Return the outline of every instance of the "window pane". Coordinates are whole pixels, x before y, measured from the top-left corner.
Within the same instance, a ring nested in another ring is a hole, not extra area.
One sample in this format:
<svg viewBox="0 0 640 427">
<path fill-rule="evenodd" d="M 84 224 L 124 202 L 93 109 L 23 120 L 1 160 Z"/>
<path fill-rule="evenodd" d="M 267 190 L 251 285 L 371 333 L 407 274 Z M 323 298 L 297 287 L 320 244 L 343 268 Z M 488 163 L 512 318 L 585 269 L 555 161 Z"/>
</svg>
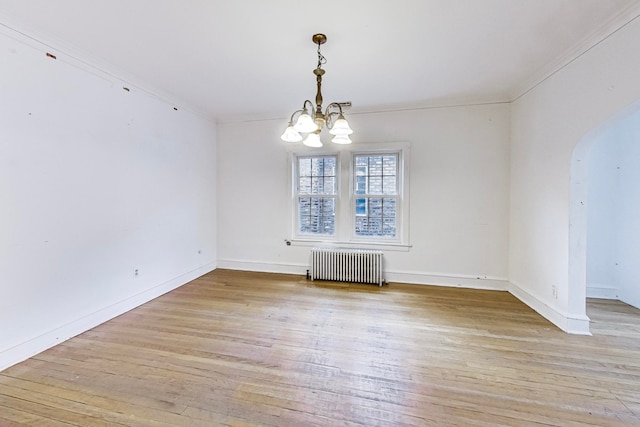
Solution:
<svg viewBox="0 0 640 427">
<path fill-rule="evenodd" d="M 311 159 L 309 158 L 299 158 L 299 176 L 301 177 L 305 176 L 306 177 L 311 176 Z"/>
<path fill-rule="evenodd" d="M 320 199 L 322 200 L 322 207 L 321 211 L 323 216 L 333 216 L 335 212 L 335 200 L 332 198 L 328 198 L 324 199 Z"/>
<path fill-rule="evenodd" d="M 379 236 L 383 235 L 382 232 L 383 231 L 382 224 L 382 219 L 374 218 L 369 218 L 369 226 L 368 235 L 373 236 Z"/>
<path fill-rule="evenodd" d="M 335 203 L 334 199 L 321 199 L 323 200 L 320 220 L 321 224 L 321 233 L 326 234 L 334 234 L 335 228 Z"/>
<path fill-rule="evenodd" d="M 389 217 L 396 218 L 397 216 L 397 203 L 396 199 L 390 198 L 387 198 L 383 199 L 383 216 L 385 217 Z"/>
<path fill-rule="evenodd" d="M 298 204 L 299 208 L 298 211 L 300 228 L 299 233 L 316 234 L 326 234 L 330 235 L 335 233 L 335 200 L 332 198 L 318 198 L 316 197 L 308 198 L 300 197 Z"/>
<path fill-rule="evenodd" d="M 368 189 L 367 194 L 371 194 L 378 195 L 382 194 L 382 177 L 380 176 L 370 176 L 369 179 L 369 185 Z"/>
<path fill-rule="evenodd" d="M 366 194 L 366 190 L 367 178 L 366 176 L 356 176 L 355 180 L 356 178 L 355 194 Z"/>
<path fill-rule="evenodd" d="M 311 178 L 311 193 L 314 194 L 324 194 L 324 181 L 322 177 L 315 177 L 315 176 Z"/>
<path fill-rule="evenodd" d="M 382 194 L 397 194 L 397 185 L 396 176 L 384 176 L 382 185 L 383 189 Z"/>
<path fill-rule="evenodd" d="M 382 156 L 370 156 L 369 159 L 369 175 L 372 176 L 381 176 L 382 174 Z"/>
<path fill-rule="evenodd" d="M 299 190 L 298 190 L 300 194 L 311 194 L 311 177 L 300 177 L 299 180 Z"/>
<path fill-rule="evenodd" d="M 367 199 L 361 198 L 363 199 L 356 199 L 356 215 L 360 216 L 364 216 L 367 215 Z"/>
<path fill-rule="evenodd" d="M 312 161 L 311 166 L 311 175 L 314 176 L 322 176 L 323 168 L 323 158 L 312 158 L 311 161 Z"/>
<path fill-rule="evenodd" d="M 356 175 L 367 175 L 368 173 L 368 157 L 366 156 L 357 156 L 356 159 Z"/>
<path fill-rule="evenodd" d="M 368 197 L 364 198 L 356 199 L 356 207 L 355 232 L 357 236 L 378 237 L 395 237 L 397 230 L 397 199 L 393 198 Z"/>
<path fill-rule="evenodd" d="M 321 199 L 315 198 L 311 198 L 310 209 L 310 215 L 313 216 L 319 216 L 320 213 Z"/>
<path fill-rule="evenodd" d="M 384 218 L 383 221 L 383 228 L 382 235 L 390 237 L 394 237 L 396 234 L 396 223 L 395 218 Z"/>
<path fill-rule="evenodd" d="M 310 199 L 308 198 L 300 198 L 299 201 L 299 215 L 302 216 L 310 216 L 311 212 L 310 205 Z"/>
<path fill-rule="evenodd" d="M 336 173 L 336 158 L 332 157 L 326 157 L 328 158 L 324 158 L 324 176 L 331 176 L 335 177 Z"/>
<path fill-rule="evenodd" d="M 332 195 L 336 194 L 336 169 L 337 159 L 334 157 L 311 157 L 307 158 L 298 158 L 298 194 L 323 195 Z"/>
<path fill-rule="evenodd" d="M 391 175 L 395 176 L 397 173 L 397 156 L 395 155 L 386 155 L 388 156 L 383 156 L 383 173 L 386 177 Z"/>
<path fill-rule="evenodd" d="M 383 207 L 382 199 L 376 198 L 370 198 L 369 201 L 369 216 L 371 217 L 380 218 L 383 216 L 383 212 L 382 205 Z"/>
<path fill-rule="evenodd" d="M 299 220 L 300 222 L 300 233 L 311 233 L 312 231 L 310 223 L 312 217 L 308 216 L 301 216 Z"/>
<path fill-rule="evenodd" d="M 332 195 L 337 193 L 336 192 L 335 177 L 331 176 L 332 177 L 325 176 L 324 179 L 324 187 L 323 185 L 324 190 L 324 194 Z"/>
<path fill-rule="evenodd" d="M 372 195 L 393 194 L 398 194 L 397 170 L 398 158 L 398 154 L 391 154 L 387 155 L 355 156 L 355 169 L 354 190 L 355 194 L 368 194 Z"/>
</svg>

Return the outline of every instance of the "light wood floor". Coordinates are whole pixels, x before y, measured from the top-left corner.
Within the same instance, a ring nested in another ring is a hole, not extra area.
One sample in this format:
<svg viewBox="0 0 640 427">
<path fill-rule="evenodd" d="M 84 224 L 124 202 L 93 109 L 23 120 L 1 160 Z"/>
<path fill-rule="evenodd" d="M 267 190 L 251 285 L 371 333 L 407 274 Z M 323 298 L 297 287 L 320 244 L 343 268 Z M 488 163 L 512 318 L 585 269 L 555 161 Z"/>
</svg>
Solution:
<svg viewBox="0 0 640 427">
<path fill-rule="evenodd" d="M 607 426 L 640 425 L 640 311 L 615 301 L 592 300 L 588 304 L 594 337 L 566 335 L 507 293 L 395 284 L 385 287 L 307 282 L 302 277 L 217 270 L 168 294 L 0 373 L 0 426 L 255 426 L 309 426 L 584 425 Z"/>
</svg>

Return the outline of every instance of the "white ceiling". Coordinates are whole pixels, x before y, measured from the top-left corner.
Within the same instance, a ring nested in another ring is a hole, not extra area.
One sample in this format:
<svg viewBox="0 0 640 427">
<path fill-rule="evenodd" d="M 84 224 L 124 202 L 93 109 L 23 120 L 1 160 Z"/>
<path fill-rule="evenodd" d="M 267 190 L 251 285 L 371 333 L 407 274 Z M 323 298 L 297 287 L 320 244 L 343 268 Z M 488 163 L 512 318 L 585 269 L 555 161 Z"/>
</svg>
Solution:
<svg viewBox="0 0 640 427">
<path fill-rule="evenodd" d="M 326 0 L 318 2 L 291 0 L 0 0 L 0 23 L 51 43 L 59 54 L 75 55 L 90 63 L 223 121 L 241 117 L 285 117 L 315 95 L 316 46 L 310 41 L 313 34 L 322 31 L 329 39 L 321 50 L 327 59 L 323 88 L 325 104 L 332 101 L 352 101 L 354 111 L 467 102 L 511 101 L 558 68 L 637 15 L 640 0 Z"/>
</svg>

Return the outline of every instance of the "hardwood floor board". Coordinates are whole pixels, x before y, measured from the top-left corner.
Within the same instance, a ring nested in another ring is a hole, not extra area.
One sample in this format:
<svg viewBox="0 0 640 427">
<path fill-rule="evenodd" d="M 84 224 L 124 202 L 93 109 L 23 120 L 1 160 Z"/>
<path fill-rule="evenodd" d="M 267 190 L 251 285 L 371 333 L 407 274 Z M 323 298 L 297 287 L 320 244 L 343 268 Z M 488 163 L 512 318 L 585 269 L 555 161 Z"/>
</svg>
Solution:
<svg viewBox="0 0 640 427">
<path fill-rule="evenodd" d="M 74 425 L 72 424 L 58 421 L 53 419 L 32 414 L 32 413 L 20 411 L 10 406 L 5 406 L 9 403 L 4 404 L 0 400 L 0 425 L 4 427 L 69 427 Z"/>
<path fill-rule="evenodd" d="M 236 396 L 227 394 L 221 399 L 219 398 L 211 399 L 207 396 L 192 403 L 184 412 L 182 416 L 210 423 L 223 416 L 226 423 L 230 420 L 239 420 L 245 422 L 252 422 L 268 426 L 278 426 L 283 425 L 281 415 L 285 412 L 285 408 L 276 407 L 259 402 L 251 402 L 241 399 L 241 396 Z"/>
<path fill-rule="evenodd" d="M 205 357 L 212 357 L 212 353 L 232 357 L 238 354 L 246 354 L 246 359 L 258 363 L 262 362 L 255 351 L 270 345 L 257 345 L 237 340 L 217 339 L 217 337 L 196 337 L 160 331 L 156 334 L 152 334 L 148 331 L 142 331 L 128 328 L 122 329 L 116 327 L 117 334 L 110 333 L 105 335 L 98 333 L 88 333 L 82 338 L 111 343 L 119 343 L 123 344 L 136 342 L 138 347 L 142 350 L 154 349 L 175 352 L 180 349 L 181 354 L 199 355 Z M 161 334 L 163 338 L 162 343 L 158 342 L 156 337 Z"/>
<path fill-rule="evenodd" d="M 70 410 L 82 416 L 90 417 L 96 420 L 88 424 L 95 424 L 101 422 L 106 426 L 125 426 L 130 425 L 133 418 L 129 415 L 112 411 L 106 412 L 103 407 L 94 407 L 95 401 L 90 406 L 83 402 L 84 397 L 78 396 L 74 399 L 67 398 L 68 396 L 62 397 L 58 390 L 49 390 L 49 392 L 37 391 L 28 388 L 24 388 L 14 385 L 10 387 L 5 385 L 0 384 L 0 395 L 5 395 L 15 397 L 24 401 L 23 411 L 29 411 L 32 406 L 46 405 L 56 409 L 65 410 Z"/>
<path fill-rule="evenodd" d="M 78 393 L 78 402 L 85 402 L 96 397 L 117 400 L 130 403 L 144 408 L 155 409 L 168 413 L 179 414 L 187 407 L 171 399 L 171 395 L 175 396 L 171 389 L 166 393 L 167 389 L 155 388 L 153 383 L 146 385 L 146 390 L 141 390 L 137 384 L 127 383 L 124 375 L 119 384 L 113 380 L 110 375 L 102 375 L 98 377 L 98 381 L 74 374 L 71 379 L 67 372 L 50 369 L 47 363 L 47 370 L 36 370 L 24 371 L 17 374 L 18 378 L 49 386 L 55 389 L 68 391 L 72 393 Z"/>
<path fill-rule="evenodd" d="M 76 412 L 68 405 L 64 407 L 49 406 L 49 402 L 41 402 L 35 405 L 31 402 L 13 396 L 2 395 L 1 404 L 0 408 L 5 406 L 15 410 L 30 414 L 56 422 L 64 422 L 76 426 L 84 426 L 88 425 L 108 427 L 110 425 L 119 425 L 117 424 L 110 424 L 103 419 Z"/>
<path fill-rule="evenodd" d="M 564 405 L 555 407 L 546 402 L 542 403 L 534 397 L 521 396 L 504 393 L 500 394 L 493 394 L 471 391 L 459 386 L 440 386 L 431 388 L 428 394 L 417 398 L 421 402 L 429 402 L 439 405 L 448 410 L 457 410 L 461 409 L 468 410 L 470 414 L 479 413 L 490 418 L 495 416 L 497 420 L 502 418 L 513 420 L 506 425 L 528 425 L 532 423 L 544 425 L 571 425 L 597 424 L 606 425 L 610 420 L 608 416 L 601 417 L 597 415 L 590 415 L 586 417 L 581 408 L 577 409 Z M 560 424 L 558 420 L 563 420 Z"/>
<path fill-rule="evenodd" d="M 420 426 L 424 424 L 424 420 L 402 412 L 394 412 L 365 405 L 340 405 L 340 401 L 345 397 L 336 394 L 326 393 L 334 397 L 329 400 L 323 400 L 321 396 L 312 396 L 309 402 L 302 401 L 290 392 L 282 391 L 278 394 L 274 389 L 262 390 L 258 392 L 244 392 L 240 395 L 250 400 L 255 400 L 266 404 L 279 406 L 285 408 L 295 408 L 295 411 L 289 410 L 288 415 L 294 414 L 303 415 L 305 419 L 325 417 L 327 413 L 331 414 L 331 425 L 335 425 L 355 419 L 364 425 L 388 425 L 389 419 L 394 419 L 393 425 Z M 283 413 L 282 418 L 288 418 Z M 353 402 L 353 398 L 348 400 Z"/>
<path fill-rule="evenodd" d="M 371 397 L 357 397 L 352 391 L 358 385 L 352 385 L 345 387 L 346 383 L 342 385 L 333 383 L 311 388 L 306 388 L 302 391 L 285 385 L 243 384 L 240 389 L 244 393 L 257 396 L 262 400 L 279 406 L 292 407 L 315 416 L 324 413 L 331 413 L 336 423 L 353 419 L 359 420 L 367 425 L 403 425 L 420 426 L 425 424 L 424 415 L 439 412 L 443 417 L 444 413 L 441 407 L 434 405 L 419 405 L 407 406 L 410 401 L 403 401 L 395 403 L 386 402 L 377 396 Z M 393 424 L 387 424 L 391 418 L 395 419 Z M 384 390 L 380 389 L 378 393 L 383 394 Z"/>
<path fill-rule="evenodd" d="M 299 375 L 286 367 L 267 367 L 244 364 L 235 361 L 188 356 L 182 357 L 177 361 L 172 355 L 157 351 L 141 353 L 137 352 L 124 358 L 120 350 L 116 350 L 112 357 L 116 362 L 130 359 L 132 363 L 141 366 L 161 366 L 169 368 L 177 372 L 186 372 L 193 375 L 198 375 L 207 381 L 210 376 L 214 381 L 219 378 L 223 378 L 230 382 L 245 378 L 265 381 L 277 379 L 293 382 L 299 380 Z M 314 369 L 312 374 L 318 376 L 326 376 L 318 369 Z M 299 368 L 299 372 L 309 372 L 308 369 Z M 107 354 L 108 350 L 101 350 L 101 354 Z"/>
<path fill-rule="evenodd" d="M 14 395 L 23 394 L 27 391 L 30 396 L 24 400 L 32 399 L 35 407 L 44 404 L 64 408 L 70 408 L 83 413 L 90 410 L 92 415 L 96 415 L 100 421 L 83 423 L 73 425 L 106 425 L 110 426 L 123 425 L 127 426 L 134 425 L 141 425 L 162 427 L 180 425 L 185 421 L 183 415 L 175 411 L 175 404 L 167 401 L 161 402 L 160 408 L 154 403 L 150 405 L 148 400 L 141 400 L 134 394 L 119 395 L 112 391 L 107 397 L 103 397 L 99 391 L 94 394 L 88 394 L 85 390 L 65 389 L 63 384 L 56 382 L 51 386 L 43 388 L 41 384 L 24 381 L 18 385 L 26 391 Z M 211 425 L 197 420 L 189 423 L 190 426 L 199 426 L 206 427 Z M 184 406 L 179 412 L 184 412 L 188 407 Z M 29 406 L 25 406 L 25 411 L 30 411 Z M 170 400 L 169 394 L 166 398 Z M 34 389 L 33 384 L 37 385 Z"/>
<path fill-rule="evenodd" d="M 363 399 L 369 399 L 376 402 L 380 402 L 384 400 L 400 401 L 405 402 L 407 401 L 407 396 L 403 395 L 399 400 L 395 398 L 391 399 L 384 394 L 384 388 L 379 386 L 373 387 L 364 387 L 360 384 L 354 383 L 352 379 L 347 378 L 345 384 L 348 384 L 350 392 L 345 392 L 347 393 L 342 401 L 352 400 L 359 395 Z M 372 394 L 360 395 L 363 389 L 372 390 Z M 451 390 L 447 390 L 447 394 L 451 399 L 452 395 Z M 331 387 L 334 389 L 340 388 L 333 383 Z M 444 400 L 440 404 L 446 405 L 448 401 Z M 407 388 L 404 384 L 400 386 L 404 389 Z M 360 401 L 360 406 L 365 406 Z M 421 412 L 420 414 L 415 414 L 422 416 Z M 510 405 L 513 401 L 507 404 Z M 406 406 L 405 409 L 405 414 L 406 412 Z"/>
<path fill-rule="evenodd" d="M 183 380 L 183 384 L 188 383 L 189 383 L 193 380 L 196 380 L 200 377 L 192 378 L 184 377 Z M 136 375 L 141 375 L 144 377 L 148 376 L 148 374 L 144 372 L 136 372 Z M 166 379 L 169 381 L 170 379 L 171 381 L 171 376 L 172 375 L 168 374 Z M 96 369 L 99 369 L 104 372 L 104 371 L 101 366 L 97 366 Z M 121 368 L 126 370 L 129 368 L 126 366 L 121 366 Z M 129 378 L 128 381 L 132 380 L 134 378 Z M 207 390 L 203 390 L 201 391 L 205 391 Z M 277 415 L 279 414 L 275 414 L 273 415 Z M 257 402 L 252 402 L 255 403 Z"/>
<path fill-rule="evenodd" d="M 255 378 L 261 380 L 273 379 L 275 375 L 284 378 L 291 378 L 292 375 L 284 369 L 266 367 L 239 363 L 232 360 L 216 359 L 204 357 L 185 356 L 181 356 L 176 360 L 175 356 L 170 354 L 159 352 L 138 353 L 130 356 L 125 359 L 116 349 L 112 355 L 106 354 L 105 357 L 111 357 L 115 364 L 125 360 L 130 361 L 132 364 L 140 366 L 152 366 L 165 367 L 172 370 L 178 374 L 183 373 L 198 376 L 208 381 L 222 379 L 225 381 L 231 381 L 237 378 Z M 106 349 L 104 353 L 109 352 Z"/>
<path fill-rule="evenodd" d="M 211 426 L 273 426 L 273 424 L 266 424 L 263 422 L 258 422 L 252 421 L 250 416 L 246 419 L 233 417 L 233 416 L 221 413 L 216 410 L 211 410 L 189 407 L 188 407 L 183 414 L 185 421 L 179 425 L 185 426 L 189 425 L 188 421 L 194 421 Z M 220 407 L 219 403 L 214 405 L 210 407 Z"/>
</svg>

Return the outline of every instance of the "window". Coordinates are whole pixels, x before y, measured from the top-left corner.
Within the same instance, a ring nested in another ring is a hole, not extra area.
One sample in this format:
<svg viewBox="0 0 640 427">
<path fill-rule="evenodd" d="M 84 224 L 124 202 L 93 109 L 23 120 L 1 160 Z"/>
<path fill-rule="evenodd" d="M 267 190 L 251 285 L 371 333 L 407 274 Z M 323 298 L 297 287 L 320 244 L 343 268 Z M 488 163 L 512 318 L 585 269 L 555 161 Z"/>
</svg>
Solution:
<svg viewBox="0 0 640 427">
<path fill-rule="evenodd" d="M 297 157 L 297 164 L 297 214 L 298 233 L 316 235 L 335 235 L 336 229 L 336 200 L 337 156 L 322 156 L 320 157 Z"/>
<path fill-rule="evenodd" d="M 354 232 L 357 237 L 372 237 L 395 238 L 397 229 L 398 203 L 398 154 L 354 155 L 354 191 L 355 209 Z"/>
<path fill-rule="evenodd" d="M 378 247 L 382 245 L 394 250 L 408 250 L 409 244 L 408 158 L 409 145 L 405 143 L 386 143 L 382 144 L 359 144 L 355 152 L 341 146 L 340 152 L 324 152 L 316 155 L 303 148 L 291 154 L 292 213 L 292 242 L 303 245 L 310 245 L 326 241 L 358 247 Z"/>
</svg>

